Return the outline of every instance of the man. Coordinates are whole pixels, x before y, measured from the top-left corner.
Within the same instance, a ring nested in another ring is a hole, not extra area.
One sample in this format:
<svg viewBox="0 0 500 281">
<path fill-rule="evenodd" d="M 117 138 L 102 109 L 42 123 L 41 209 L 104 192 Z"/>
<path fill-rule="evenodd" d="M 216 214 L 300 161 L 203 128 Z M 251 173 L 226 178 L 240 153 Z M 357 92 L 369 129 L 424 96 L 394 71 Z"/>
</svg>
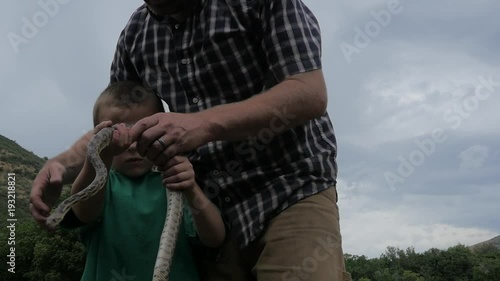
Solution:
<svg viewBox="0 0 500 281">
<path fill-rule="evenodd" d="M 120 36 L 111 69 L 111 82 L 122 80 L 141 80 L 155 90 L 169 106 L 172 113 L 157 114 L 140 120 L 131 129 L 131 137 L 137 141 L 137 150 L 161 168 L 174 155 L 188 153 L 204 191 L 219 207 L 231 226 L 231 232 L 216 263 L 203 268 L 201 274 L 208 280 L 350 280 L 349 274 L 345 272 L 342 252 L 336 189 L 336 141 L 331 122 L 326 112 L 327 94 L 321 67 L 321 46 L 319 26 L 314 16 L 301 0 L 145 0 L 146 4 L 135 11 Z M 51 206 L 60 193 L 61 183 L 71 182 L 81 166 L 86 138 L 81 138 L 72 149 L 48 161 L 33 183 L 31 198 L 33 216 L 42 225 Z"/>
</svg>

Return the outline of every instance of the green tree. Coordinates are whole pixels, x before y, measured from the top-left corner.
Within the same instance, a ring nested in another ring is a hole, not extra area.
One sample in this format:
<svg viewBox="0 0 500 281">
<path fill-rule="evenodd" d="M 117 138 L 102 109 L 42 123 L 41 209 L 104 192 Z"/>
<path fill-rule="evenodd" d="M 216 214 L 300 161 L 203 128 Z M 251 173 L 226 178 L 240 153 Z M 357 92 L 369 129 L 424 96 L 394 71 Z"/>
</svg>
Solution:
<svg viewBox="0 0 500 281">
<path fill-rule="evenodd" d="M 15 248 L 15 274 L 6 274 L 2 280 L 9 281 L 25 280 L 32 281 L 70 281 L 79 280 L 83 271 L 85 260 L 85 251 L 83 245 L 79 243 L 75 232 L 59 229 L 52 233 L 48 233 L 40 229 L 33 220 L 29 220 L 20 223 L 16 225 Z M 11 246 L 1 242 L 0 249 L 2 253 L 8 253 Z M 8 261 L 7 256 L 2 254 L 0 257 L 0 263 L 5 265 Z M 2 242 L 6 239 L 2 236 Z"/>
<path fill-rule="evenodd" d="M 375 272 L 373 280 L 376 281 L 395 281 L 395 279 L 393 275 L 390 271 L 389 268 L 385 268 L 378 270 Z"/>
<path fill-rule="evenodd" d="M 439 268 L 439 262 L 441 258 L 441 250 L 435 248 L 431 248 L 422 254 L 422 266 L 420 272 L 425 280 L 434 281 L 439 281 L 443 280 L 440 274 L 438 276 Z"/>
<path fill-rule="evenodd" d="M 371 276 L 370 267 L 370 263 L 366 256 L 359 256 L 346 254 L 345 259 L 346 264 L 346 268 L 350 273 L 353 280 L 357 280 L 360 278 Z"/>
<path fill-rule="evenodd" d="M 492 245 L 484 245 L 474 250 L 474 266 L 472 270 L 473 281 L 478 281 L 500 280 L 500 249 L 499 249 Z"/>
<path fill-rule="evenodd" d="M 423 277 L 419 274 L 408 270 L 404 270 L 402 276 L 402 281 L 425 281 Z"/>
<path fill-rule="evenodd" d="M 463 280 L 468 280 L 472 279 L 472 272 L 473 264 L 472 253 L 466 246 L 462 245 L 459 245 L 451 247 L 446 251 L 442 252 L 441 257 L 438 263 L 439 271 L 438 271 L 443 279 L 444 280 L 456 281 Z"/>
</svg>

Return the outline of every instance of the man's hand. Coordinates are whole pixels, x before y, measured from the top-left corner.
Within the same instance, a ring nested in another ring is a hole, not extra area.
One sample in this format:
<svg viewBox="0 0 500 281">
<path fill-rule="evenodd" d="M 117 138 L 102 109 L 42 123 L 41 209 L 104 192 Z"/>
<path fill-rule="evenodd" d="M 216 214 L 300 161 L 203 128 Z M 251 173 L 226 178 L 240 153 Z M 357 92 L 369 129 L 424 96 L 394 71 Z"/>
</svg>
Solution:
<svg viewBox="0 0 500 281">
<path fill-rule="evenodd" d="M 178 113 L 159 113 L 139 120 L 130 130 L 130 136 L 132 141 L 137 140 L 137 149 L 140 155 L 146 157 L 158 167 L 164 167 L 167 162 L 174 156 L 193 150 L 202 145 L 211 141 L 208 126 L 208 121 L 204 119 L 197 113 L 188 114 Z"/>
<path fill-rule="evenodd" d="M 129 130 L 125 124 L 118 124 L 113 132 L 112 140 L 108 146 L 101 151 L 101 156 L 112 157 L 120 154 L 124 152 L 130 146 L 130 142 L 131 138 L 129 136 Z M 104 128 L 112 126 L 112 121 L 104 121 L 99 124 L 95 127 L 94 132 L 96 134 Z"/>
<path fill-rule="evenodd" d="M 31 214 L 37 223 L 43 228 L 47 230 L 53 230 L 46 227 L 46 220 L 49 215 L 52 208 L 59 198 L 62 192 L 63 184 L 67 183 L 71 183 L 78 174 L 84 161 L 86 151 L 79 148 L 86 146 L 93 133 L 95 133 L 106 127 L 111 126 L 111 122 L 107 121 L 100 124 L 95 128 L 93 132 L 84 136 L 65 154 L 60 155 L 60 157 L 53 160 L 49 160 L 41 169 L 33 182 L 30 197 L 30 210 Z M 114 133 L 114 138 L 112 143 L 118 146 L 127 146 L 126 142 L 130 140 L 128 133 L 128 129 L 124 126 L 120 126 Z M 67 166 L 63 165 L 60 160 L 68 162 L 68 158 L 75 158 L 75 167 L 70 167 L 71 172 L 69 172 Z M 112 152 L 117 154 L 117 151 Z"/>
<path fill-rule="evenodd" d="M 33 217 L 38 224 L 47 230 L 45 223 L 52 207 L 60 196 L 63 185 L 63 177 L 66 171 L 64 166 L 58 162 L 52 161 L 44 165 L 33 182 L 30 197 L 30 210 Z"/>
</svg>

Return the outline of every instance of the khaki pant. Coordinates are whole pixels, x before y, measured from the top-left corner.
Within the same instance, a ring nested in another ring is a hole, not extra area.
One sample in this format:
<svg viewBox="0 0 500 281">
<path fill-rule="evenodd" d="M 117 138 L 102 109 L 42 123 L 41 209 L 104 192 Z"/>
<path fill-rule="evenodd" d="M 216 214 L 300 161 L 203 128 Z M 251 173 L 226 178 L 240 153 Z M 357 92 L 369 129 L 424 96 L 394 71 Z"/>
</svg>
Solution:
<svg viewBox="0 0 500 281">
<path fill-rule="evenodd" d="M 202 261 L 200 270 L 201 280 L 206 281 L 314 281 L 351 281 L 351 275 L 345 271 L 344 259 L 342 250 L 336 190 L 332 187 L 322 192 L 304 199 L 283 211 L 271 221 L 264 235 L 242 250 L 238 249 L 234 237 L 230 234 L 222 246 L 221 256 L 217 262 Z"/>
</svg>

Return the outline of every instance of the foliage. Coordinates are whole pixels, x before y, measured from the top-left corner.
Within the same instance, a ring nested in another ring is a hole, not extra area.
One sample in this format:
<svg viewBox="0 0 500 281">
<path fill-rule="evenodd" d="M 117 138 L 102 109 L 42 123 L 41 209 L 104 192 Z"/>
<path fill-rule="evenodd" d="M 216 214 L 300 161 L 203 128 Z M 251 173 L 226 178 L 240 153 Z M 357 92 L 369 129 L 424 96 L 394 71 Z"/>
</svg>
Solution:
<svg viewBox="0 0 500 281">
<path fill-rule="evenodd" d="M 347 270 L 351 273 L 353 280 L 358 281 L 461 281 L 469 280 L 476 281 L 483 281 L 500 280 L 500 249 L 492 244 L 484 245 L 473 249 L 460 244 L 443 250 L 433 248 L 421 253 L 416 253 L 412 247 L 404 250 L 394 247 L 387 247 L 386 251 L 378 258 L 369 259 L 365 256 L 359 256 L 346 254 L 345 257 Z"/>
<path fill-rule="evenodd" d="M 32 181 L 47 158 L 40 158 L 31 152 L 24 149 L 15 142 L 0 135 L 0 172 L 2 177 L 12 172 L 16 173 L 16 195 L 15 218 L 17 219 L 15 233 L 15 274 L 9 273 L 6 269 L 0 274 L 1 280 L 10 281 L 24 280 L 31 281 L 70 281 L 79 280 L 84 268 L 85 258 L 84 246 L 78 241 L 76 233 L 60 229 L 50 234 L 40 229 L 29 214 L 29 196 Z M 464 280 L 483 281 L 500 280 L 500 236 L 468 248 L 462 245 L 457 245 L 446 250 L 430 249 L 423 253 L 416 253 L 412 247 L 404 250 L 394 247 L 390 247 L 378 258 L 369 259 L 365 256 L 345 255 L 346 266 L 355 281 L 433 281 Z M 7 266 L 8 258 L 12 245 L 7 245 L 9 231 L 0 231 L 0 263 Z M 7 192 L 0 192 L 0 209 L 6 212 Z M 8 222 L 2 218 L 0 222 L 0 228 L 5 230 Z M 61 201 L 70 194 L 67 187 L 62 193 Z M 2 178 L 2 182 L 6 182 L 8 178 Z"/>
<path fill-rule="evenodd" d="M 27 218 L 31 219 L 29 212 L 29 196 L 31 189 L 31 183 L 42 166 L 45 160 L 39 157 L 30 151 L 28 151 L 23 148 L 14 141 L 0 135 L 0 181 L 3 186 L 7 186 L 8 178 L 8 173 L 15 173 L 15 215 L 18 220 Z M 6 214 L 7 210 L 7 199 L 14 199 L 12 197 L 8 198 L 7 192 L 3 191 L 0 194 L 0 209 L 3 214 Z M 3 229 L 6 225 L 3 219 L 0 222 L 0 227 Z"/>
<path fill-rule="evenodd" d="M 15 250 L 15 274 L 9 272 L 5 269 L 1 280 L 10 281 L 24 280 L 31 281 L 70 281 L 79 280 L 82 273 L 85 262 L 85 251 L 83 246 L 78 240 L 77 234 L 73 231 L 58 229 L 53 233 L 49 233 L 40 229 L 33 220 L 26 220 L 20 223 L 16 223 L 15 236 L 15 245 L 10 245 L 6 244 L 8 232 L 2 232 L 0 248 L 0 253 L 10 253 L 12 246 Z M 0 263 L 10 268 L 7 255 L 2 254 L 0 257 Z"/>
<path fill-rule="evenodd" d="M 7 183 L 7 175 L 15 172 L 15 209 L 13 207 L 15 222 L 15 240 L 8 244 L 10 232 L 7 228 L 8 223 L 5 218 L 7 214 L 7 199 L 14 199 L 8 196 L 6 190 L 0 191 L 0 208 L 3 214 L 0 223 L 1 230 L 0 235 L 0 264 L 4 265 L 3 271 L 0 275 L 0 280 L 8 281 L 13 280 L 70 281 L 79 280 L 82 273 L 85 261 L 85 253 L 83 245 L 79 242 L 76 232 L 60 229 L 52 233 L 45 232 L 35 223 L 29 212 L 29 194 L 31 190 L 31 184 L 37 173 L 48 158 L 41 158 L 30 151 L 26 150 L 14 141 L 0 135 L 0 177 L 3 185 Z M 15 250 L 15 274 L 6 271 L 10 266 L 6 263 L 11 259 L 6 255 L 10 255 L 11 249 Z M 68 189 L 63 194 L 61 200 L 68 195 Z"/>
</svg>

